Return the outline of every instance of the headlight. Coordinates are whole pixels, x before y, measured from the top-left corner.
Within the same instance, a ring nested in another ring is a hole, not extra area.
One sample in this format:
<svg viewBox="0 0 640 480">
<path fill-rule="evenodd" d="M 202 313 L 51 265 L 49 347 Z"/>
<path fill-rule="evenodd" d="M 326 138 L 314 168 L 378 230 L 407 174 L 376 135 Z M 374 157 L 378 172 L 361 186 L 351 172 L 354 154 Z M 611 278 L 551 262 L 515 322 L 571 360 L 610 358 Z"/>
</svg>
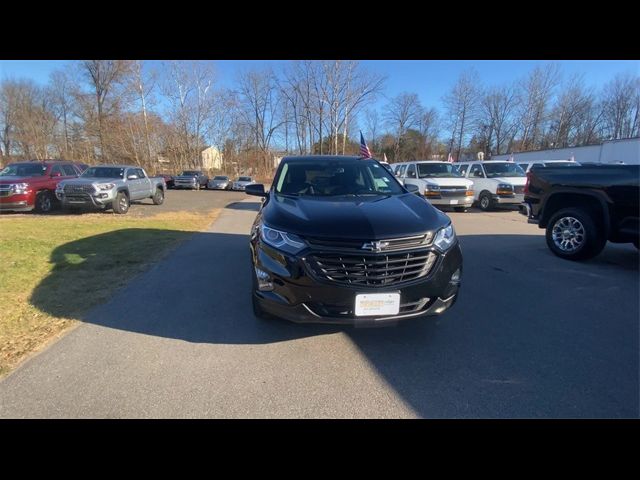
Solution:
<svg viewBox="0 0 640 480">
<path fill-rule="evenodd" d="M 445 252 L 454 244 L 456 236 L 452 224 L 449 225 L 439 230 L 436 234 L 433 243 L 440 251 Z"/>
<path fill-rule="evenodd" d="M 15 184 L 11 184 L 11 189 L 13 193 L 20 194 L 24 193 L 28 188 L 28 184 L 26 183 L 19 183 Z"/>
<path fill-rule="evenodd" d="M 266 243 L 278 249 L 294 254 L 302 250 L 306 245 L 302 239 L 296 235 L 276 230 L 262 224 L 260 227 L 260 232 L 262 240 Z"/>
<path fill-rule="evenodd" d="M 496 193 L 499 195 L 512 195 L 514 191 L 512 184 L 501 183 L 499 184 L 498 184 Z"/>
<path fill-rule="evenodd" d="M 440 189 L 439 185 L 433 184 L 426 184 L 425 186 L 425 190 L 434 191 L 439 191 Z"/>
<path fill-rule="evenodd" d="M 98 190 L 103 190 L 101 191 L 109 190 L 113 189 L 115 186 L 116 185 L 112 183 L 108 183 L 106 184 L 99 184 L 95 185 Z"/>
</svg>

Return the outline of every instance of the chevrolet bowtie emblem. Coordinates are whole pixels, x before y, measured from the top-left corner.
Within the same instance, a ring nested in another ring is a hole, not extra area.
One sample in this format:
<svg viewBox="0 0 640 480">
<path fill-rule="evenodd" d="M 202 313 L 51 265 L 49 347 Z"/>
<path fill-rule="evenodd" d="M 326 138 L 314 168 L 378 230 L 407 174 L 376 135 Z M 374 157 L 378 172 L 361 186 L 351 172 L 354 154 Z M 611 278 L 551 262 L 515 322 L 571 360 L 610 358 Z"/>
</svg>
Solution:
<svg viewBox="0 0 640 480">
<path fill-rule="evenodd" d="M 369 250 L 375 252 L 379 252 L 388 247 L 389 246 L 389 242 L 379 241 L 375 241 L 371 242 L 368 242 L 363 244 L 361 248 L 365 250 Z"/>
</svg>

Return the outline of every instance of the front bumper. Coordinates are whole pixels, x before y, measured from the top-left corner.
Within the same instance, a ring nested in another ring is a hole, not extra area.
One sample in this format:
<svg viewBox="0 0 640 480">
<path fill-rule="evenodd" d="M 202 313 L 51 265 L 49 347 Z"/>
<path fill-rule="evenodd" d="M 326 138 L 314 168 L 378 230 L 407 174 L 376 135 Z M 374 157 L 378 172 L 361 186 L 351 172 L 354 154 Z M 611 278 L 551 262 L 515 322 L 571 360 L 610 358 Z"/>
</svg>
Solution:
<svg viewBox="0 0 640 480">
<path fill-rule="evenodd" d="M 472 205 L 474 200 L 472 196 L 445 197 L 441 198 L 430 198 L 427 196 L 424 197 L 433 205 L 446 206 L 463 206 L 468 207 Z"/>
<path fill-rule="evenodd" d="M 28 191 L 25 193 L 8 195 L 0 197 L 0 211 L 22 211 L 24 212 L 33 210 L 35 207 L 35 196 L 33 191 Z"/>
<path fill-rule="evenodd" d="M 232 190 L 237 191 L 244 191 L 246 186 L 242 185 L 233 185 L 232 188 Z"/>
<path fill-rule="evenodd" d="M 310 272 L 303 259 L 304 254 L 299 257 L 293 257 L 273 249 L 258 239 L 251 244 L 252 249 L 253 265 L 266 272 L 272 277 L 273 291 L 259 291 L 254 283 L 253 295 L 264 311 L 278 317 L 298 323 L 324 323 L 363 326 L 391 324 L 402 320 L 442 314 L 456 302 L 461 283 L 462 265 L 462 255 L 458 242 L 445 254 L 441 254 L 427 275 L 414 280 L 396 285 L 369 287 L 341 285 L 315 278 Z M 400 294 L 400 311 L 397 315 L 387 316 L 367 317 L 354 315 L 355 295 L 366 293 L 396 293 Z M 459 270 L 459 278 L 454 281 L 451 277 Z"/>
<path fill-rule="evenodd" d="M 196 181 L 192 181 L 174 180 L 174 188 L 179 189 L 179 188 L 194 189 L 198 186 L 198 182 Z"/>
<path fill-rule="evenodd" d="M 56 192 L 56 196 L 61 202 L 64 207 L 92 207 L 101 209 L 105 208 L 113 202 L 117 193 L 114 191 L 102 191 L 91 194 L 89 193 L 72 193 L 68 194 L 64 193 Z"/>
<path fill-rule="evenodd" d="M 227 184 L 210 184 L 209 183 L 208 188 L 215 190 L 225 190 L 229 189 L 229 185 Z"/>
<path fill-rule="evenodd" d="M 492 195 L 493 199 L 496 204 L 505 204 L 518 205 L 524 202 L 524 194 L 514 194 L 512 195 Z"/>
</svg>

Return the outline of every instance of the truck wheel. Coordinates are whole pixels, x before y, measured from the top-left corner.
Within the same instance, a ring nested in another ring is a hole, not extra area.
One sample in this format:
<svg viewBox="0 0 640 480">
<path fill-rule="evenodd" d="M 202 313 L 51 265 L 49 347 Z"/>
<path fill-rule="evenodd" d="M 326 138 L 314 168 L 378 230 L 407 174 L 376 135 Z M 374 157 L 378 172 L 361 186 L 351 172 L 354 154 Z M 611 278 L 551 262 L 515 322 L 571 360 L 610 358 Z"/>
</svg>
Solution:
<svg viewBox="0 0 640 480">
<path fill-rule="evenodd" d="M 157 205 L 161 205 L 164 201 L 164 193 L 162 189 L 158 188 L 152 198 L 154 204 Z"/>
<path fill-rule="evenodd" d="M 583 260 L 595 257 L 603 250 L 606 240 L 592 215 L 583 209 L 573 207 L 560 210 L 552 216 L 547 225 L 546 232 L 546 241 L 548 246 L 553 253 L 561 258 L 569 260 Z"/>
<path fill-rule="evenodd" d="M 113 200 L 112 208 L 115 214 L 125 214 L 128 212 L 130 205 L 129 197 L 127 196 L 125 192 L 118 192 L 114 201 Z"/>
<path fill-rule="evenodd" d="M 454 207 L 454 211 L 459 212 L 467 212 L 467 207 Z"/>
<path fill-rule="evenodd" d="M 490 193 L 485 191 L 480 194 L 479 199 L 479 205 L 480 209 L 484 211 L 488 211 L 494 208 L 494 202 L 492 197 Z"/>
<path fill-rule="evenodd" d="M 50 213 L 53 208 L 53 200 L 52 196 L 50 192 L 45 190 L 37 193 L 35 203 L 35 211 L 38 213 Z"/>
</svg>

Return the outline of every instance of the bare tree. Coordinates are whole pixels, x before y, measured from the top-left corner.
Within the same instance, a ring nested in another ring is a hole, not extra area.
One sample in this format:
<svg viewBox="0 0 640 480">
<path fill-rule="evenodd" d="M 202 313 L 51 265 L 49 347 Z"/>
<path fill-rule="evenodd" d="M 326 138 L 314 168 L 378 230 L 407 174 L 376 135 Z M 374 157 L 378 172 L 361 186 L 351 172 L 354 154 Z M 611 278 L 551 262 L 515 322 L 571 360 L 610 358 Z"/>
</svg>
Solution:
<svg viewBox="0 0 640 480">
<path fill-rule="evenodd" d="M 481 103 L 480 114 L 480 126 L 486 126 L 487 132 L 487 149 L 486 154 L 493 152 L 493 141 L 495 138 L 495 153 L 498 155 L 506 151 L 509 146 L 509 140 L 514 133 L 516 128 L 516 122 L 514 116 L 517 106 L 517 99 L 514 88 L 510 86 L 488 88 L 483 94 Z"/>
<path fill-rule="evenodd" d="M 543 66 L 537 66 L 520 84 L 519 105 L 520 103 L 519 121 L 522 126 L 520 145 L 520 150 L 534 149 L 539 147 L 545 124 L 548 118 L 549 108 L 554 92 L 560 80 L 560 72 L 558 64 L 547 64 Z"/>
<path fill-rule="evenodd" d="M 391 129 L 395 137 L 394 150 L 394 161 L 399 161 L 400 157 L 401 144 L 408 129 L 415 127 L 420 120 L 423 110 L 417 94 L 404 92 L 398 95 L 392 99 L 383 109 L 383 117 L 386 123 L 387 127 Z"/>
<path fill-rule="evenodd" d="M 463 146 L 463 142 L 474 128 L 477 118 L 480 96 L 479 82 L 477 73 L 472 69 L 461 74 L 457 82 L 451 90 L 443 99 L 447 116 L 450 120 L 448 125 L 451 132 L 451 137 L 450 150 L 456 150 L 455 158 L 459 160 Z"/>
<path fill-rule="evenodd" d="M 116 89 L 124 83 L 131 68 L 131 61 L 125 60 L 86 60 L 81 62 L 81 67 L 90 85 L 93 92 L 95 102 L 97 125 L 97 129 L 101 159 L 105 158 L 106 151 L 105 132 L 106 117 L 120 107 L 125 97 L 123 91 L 116 91 Z"/>
<path fill-rule="evenodd" d="M 628 138 L 640 135 L 639 126 L 640 128 L 640 77 L 628 73 L 616 75 L 613 80 L 606 84 L 603 90 L 603 114 L 607 137 L 613 139 Z"/>
</svg>

